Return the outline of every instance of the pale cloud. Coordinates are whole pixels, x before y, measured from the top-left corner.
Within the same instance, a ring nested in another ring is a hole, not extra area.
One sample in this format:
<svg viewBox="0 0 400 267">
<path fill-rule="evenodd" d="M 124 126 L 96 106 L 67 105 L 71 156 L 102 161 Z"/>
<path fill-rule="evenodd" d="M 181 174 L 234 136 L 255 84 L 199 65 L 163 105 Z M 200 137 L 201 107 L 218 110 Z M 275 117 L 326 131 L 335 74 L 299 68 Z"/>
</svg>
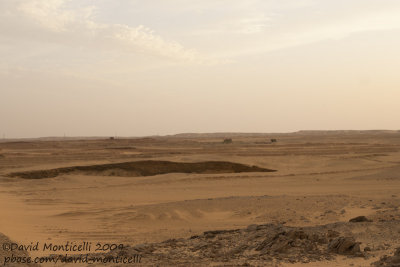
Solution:
<svg viewBox="0 0 400 267">
<path fill-rule="evenodd" d="M 206 28 L 195 32 L 193 35 L 208 35 L 225 34 L 223 35 L 230 34 L 246 35 L 253 34 L 259 34 L 263 32 L 268 28 L 271 27 L 270 22 L 273 19 L 263 14 L 259 14 L 257 15 L 253 15 L 245 17 L 241 17 L 223 20 L 224 21 L 219 22 L 211 27 Z"/>
<path fill-rule="evenodd" d="M 207 62 L 207 58 L 202 58 L 200 54 L 193 49 L 187 49 L 178 42 L 166 39 L 157 34 L 152 30 L 142 25 L 138 25 L 133 27 L 128 25 L 99 23 L 94 20 L 93 13 L 96 7 L 90 6 L 75 8 L 68 8 L 69 0 L 16 0 L 14 1 L 4 2 L 0 3 L 0 19 L 1 23 L 0 30 L 3 38 L 11 39 L 21 39 L 25 41 L 30 41 L 46 43 L 58 43 L 61 45 L 73 45 L 77 47 L 92 47 L 92 49 L 104 48 L 108 50 L 123 51 L 127 53 L 143 53 L 166 58 L 170 60 L 184 62 L 202 63 Z"/>
<path fill-rule="evenodd" d="M 65 0 L 50 0 L 46 1 L 34 0 L 30 0 L 26 1 L 18 1 L 18 3 L 15 10 L 20 12 L 20 15 L 28 19 L 32 22 L 45 29 L 51 30 L 56 32 L 67 31 L 69 26 L 75 23 L 79 18 L 75 12 L 71 10 L 66 10 L 63 8 L 65 4 Z"/>
<path fill-rule="evenodd" d="M 334 2 L 309 0 L 305 1 L 261 1 L 253 0 L 248 6 L 231 4 L 230 10 L 235 10 L 234 14 L 226 17 L 221 17 L 219 21 L 195 32 L 199 35 L 218 34 L 230 44 L 218 55 L 222 57 L 234 58 L 267 53 L 292 47 L 324 41 L 344 39 L 354 34 L 376 31 L 382 31 L 400 29 L 400 2 L 391 0 L 384 1 L 368 0 L 361 0 L 347 1 L 339 0 Z M 238 7 L 242 8 L 241 12 L 237 12 Z M 257 6 L 257 12 L 254 11 Z"/>
<path fill-rule="evenodd" d="M 240 19 L 238 22 L 238 32 L 247 34 L 258 33 L 263 31 L 267 28 L 270 27 L 268 23 L 271 19 L 271 18 L 263 16 L 259 17 L 253 17 Z"/>
<path fill-rule="evenodd" d="M 235 0 L 193 1 L 176 0 L 164 1 L 154 0 L 144 1 L 117 1 L 121 6 L 126 7 L 128 11 L 114 14 L 111 10 L 107 15 L 107 8 L 118 4 L 113 1 L 35 0 L 12 0 L 0 2 L 0 31 L 5 42 L 14 45 L 11 40 L 20 40 L 63 45 L 94 50 L 112 51 L 130 57 L 136 54 L 150 55 L 152 61 L 157 57 L 176 63 L 189 63 L 210 65 L 233 62 L 246 55 L 267 53 L 273 51 L 317 42 L 330 39 L 341 39 L 355 33 L 377 30 L 400 28 L 400 4 L 396 1 L 357 0 L 349 1 L 340 0 L 333 2 L 325 0 L 257 0 L 239 1 Z M 110 22 L 105 22 L 98 19 L 99 9 L 108 16 Z M 119 22 L 119 16 L 123 13 L 126 17 Z"/>
</svg>

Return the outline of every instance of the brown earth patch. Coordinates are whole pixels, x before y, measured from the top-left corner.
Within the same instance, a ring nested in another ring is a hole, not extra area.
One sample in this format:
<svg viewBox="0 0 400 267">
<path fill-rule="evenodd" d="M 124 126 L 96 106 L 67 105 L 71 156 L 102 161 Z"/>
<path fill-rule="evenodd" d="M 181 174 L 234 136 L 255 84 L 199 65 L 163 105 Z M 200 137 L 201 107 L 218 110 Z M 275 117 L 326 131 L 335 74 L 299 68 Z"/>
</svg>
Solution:
<svg viewBox="0 0 400 267">
<path fill-rule="evenodd" d="M 33 179 L 52 178 L 62 174 L 76 172 L 88 175 L 115 176 L 151 176 L 160 174 L 175 173 L 230 173 L 253 172 L 273 172 L 276 170 L 267 169 L 254 166 L 250 166 L 238 163 L 219 161 L 212 161 L 189 163 L 184 162 L 156 161 L 147 160 L 145 161 L 140 161 L 117 163 L 93 165 L 81 166 L 75 166 L 43 170 L 39 170 L 20 172 L 15 172 L 8 174 L 8 177 L 17 177 L 27 179 Z"/>
</svg>

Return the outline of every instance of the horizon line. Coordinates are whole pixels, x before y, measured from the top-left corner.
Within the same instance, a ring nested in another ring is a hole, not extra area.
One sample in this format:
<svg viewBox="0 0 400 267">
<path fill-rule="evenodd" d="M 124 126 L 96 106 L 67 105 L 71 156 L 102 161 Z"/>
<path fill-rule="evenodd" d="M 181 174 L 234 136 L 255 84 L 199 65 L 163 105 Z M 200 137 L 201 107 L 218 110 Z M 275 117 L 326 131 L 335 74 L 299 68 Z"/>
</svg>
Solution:
<svg viewBox="0 0 400 267">
<path fill-rule="evenodd" d="M 119 139 L 140 138 L 163 137 L 169 137 L 189 135 L 220 135 L 224 134 L 237 135 L 251 135 L 290 134 L 313 132 L 376 132 L 393 132 L 395 133 L 400 132 L 400 129 L 396 130 L 384 129 L 373 129 L 363 130 L 351 129 L 325 130 L 321 129 L 317 130 L 302 130 L 282 132 L 237 132 L 233 131 L 221 132 L 184 132 L 172 134 L 168 134 L 160 135 L 159 134 L 147 135 L 129 136 L 125 135 L 117 136 L 119 135 L 95 135 L 91 136 L 87 135 L 73 135 L 69 136 L 65 135 L 55 136 L 24 137 L 5 137 L 4 133 L 3 135 L 2 141 L 6 140 L 41 139 L 80 139 L 78 138 L 87 139 L 97 139 L 110 138 Z"/>
</svg>

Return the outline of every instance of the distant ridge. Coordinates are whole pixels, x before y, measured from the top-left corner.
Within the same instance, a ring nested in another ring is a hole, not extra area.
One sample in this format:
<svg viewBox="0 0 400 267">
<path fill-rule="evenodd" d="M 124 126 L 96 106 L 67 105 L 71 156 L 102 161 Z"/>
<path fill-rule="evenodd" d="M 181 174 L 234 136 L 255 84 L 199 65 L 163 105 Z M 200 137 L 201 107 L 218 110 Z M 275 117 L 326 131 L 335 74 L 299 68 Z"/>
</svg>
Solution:
<svg viewBox="0 0 400 267">
<path fill-rule="evenodd" d="M 173 135 L 165 136 L 165 137 L 188 138 L 209 138 L 238 137 L 252 137 L 274 135 L 315 135 L 328 134 L 326 135 L 333 134 L 331 135 L 338 134 L 380 134 L 384 133 L 391 134 L 400 133 L 400 130 L 300 130 L 295 132 L 281 133 L 255 133 L 233 132 L 228 132 L 206 133 L 182 133 Z"/>
<path fill-rule="evenodd" d="M 292 134 L 290 133 L 245 133 L 225 132 L 218 132 L 216 133 L 183 133 L 165 136 L 166 137 L 186 138 L 213 138 L 233 137 L 248 136 L 262 136 L 274 134 L 281 134 L 279 135 L 286 134 Z"/>
<path fill-rule="evenodd" d="M 271 132 L 267 133 L 225 132 L 203 133 L 183 133 L 167 135 L 160 135 L 138 136 L 123 136 L 113 137 L 116 139 L 140 139 L 155 138 L 153 139 L 162 138 L 209 138 L 242 137 L 256 137 L 260 136 L 283 135 L 319 135 L 323 134 L 327 135 L 344 134 L 396 134 L 400 133 L 400 130 L 301 130 L 294 132 Z M 3 142 L 18 142 L 41 141 L 60 141 L 93 140 L 97 140 L 108 139 L 112 136 L 73 136 L 69 137 L 55 136 L 51 136 L 47 137 L 27 138 L 10 138 L 0 139 L 0 143 Z"/>
<path fill-rule="evenodd" d="M 389 134 L 396 133 L 400 133 L 400 130 L 301 130 L 294 133 L 292 134 L 308 134 L 306 135 L 315 134 L 380 134 L 385 133 Z"/>
</svg>

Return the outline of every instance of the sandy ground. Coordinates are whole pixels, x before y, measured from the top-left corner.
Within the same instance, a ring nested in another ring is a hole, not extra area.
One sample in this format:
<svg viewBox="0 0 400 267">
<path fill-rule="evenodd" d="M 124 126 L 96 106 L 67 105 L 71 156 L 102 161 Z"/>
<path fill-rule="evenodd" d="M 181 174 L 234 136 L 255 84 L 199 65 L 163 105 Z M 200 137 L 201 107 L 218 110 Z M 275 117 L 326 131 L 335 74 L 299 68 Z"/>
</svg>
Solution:
<svg viewBox="0 0 400 267">
<path fill-rule="evenodd" d="M 303 132 L 294 134 L 233 136 L 233 144 L 222 144 L 223 137 L 214 135 L 186 135 L 152 138 L 104 140 L 40 140 L 0 142 L 0 232 L 19 243 L 44 242 L 64 243 L 68 241 L 114 243 L 133 246 L 145 243 L 155 243 L 174 238 L 186 239 L 213 230 L 243 229 L 253 224 L 273 224 L 294 227 L 320 226 L 348 220 L 361 214 L 373 222 L 355 224 L 345 229 L 360 243 L 361 252 L 367 246 L 371 248 L 367 257 L 351 257 L 340 255 L 320 261 L 290 263 L 286 261 L 268 262 L 276 265 L 295 266 L 368 266 L 383 255 L 392 255 L 395 249 L 400 246 L 400 233 L 396 228 L 400 221 L 400 213 L 397 209 L 400 203 L 400 132 Z M 107 164 L 142 160 L 160 160 L 182 162 L 224 161 L 256 166 L 277 171 L 273 172 L 207 173 L 170 173 L 151 176 L 126 177 L 117 171 L 93 173 L 72 172 L 45 179 L 25 179 L 7 176 L 11 173 L 74 166 Z M 270 145 L 269 138 L 275 138 L 279 141 Z M 221 264 L 211 261 L 202 264 Z"/>
</svg>

